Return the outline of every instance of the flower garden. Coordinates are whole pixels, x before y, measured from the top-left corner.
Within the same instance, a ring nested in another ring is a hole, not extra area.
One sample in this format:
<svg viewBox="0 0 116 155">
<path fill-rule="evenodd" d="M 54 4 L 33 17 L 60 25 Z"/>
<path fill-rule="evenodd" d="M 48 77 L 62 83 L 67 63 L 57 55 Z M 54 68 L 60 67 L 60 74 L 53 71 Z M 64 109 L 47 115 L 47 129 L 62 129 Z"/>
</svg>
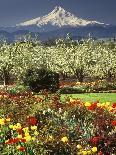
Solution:
<svg viewBox="0 0 116 155">
<path fill-rule="evenodd" d="M 36 39 L 28 40 L 24 37 L 24 41 L 17 41 L 13 43 L 0 42 L 0 155 L 116 155 L 116 149 L 115 145 L 116 139 L 115 133 L 116 133 L 116 74 L 116 42 L 108 41 L 100 42 L 102 41 L 94 41 L 91 37 L 84 40 L 74 41 L 69 38 L 56 40 L 53 44 L 48 45 L 48 44 L 38 42 Z M 91 94 L 94 94 L 95 98 L 92 98 Z M 83 94 L 84 99 L 80 98 Z"/>
<path fill-rule="evenodd" d="M 54 154 L 59 155 L 92 155 L 96 154 L 101 155 L 106 155 L 115 154 L 115 142 L 116 122 L 115 118 L 116 108 L 116 103 L 112 103 L 108 102 L 104 103 L 99 103 L 99 101 L 93 102 L 82 102 L 81 100 L 68 97 L 63 101 L 61 101 L 61 96 L 58 94 L 48 94 L 45 90 L 42 95 L 35 95 L 32 93 L 28 93 L 20 95 L 15 95 L 7 93 L 2 93 L 0 96 L 0 107 L 1 105 L 0 114 L 1 114 L 0 121 L 0 154 L 18 155 L 45 155 L 49 154 L 50 155 Z"/>
</svg>

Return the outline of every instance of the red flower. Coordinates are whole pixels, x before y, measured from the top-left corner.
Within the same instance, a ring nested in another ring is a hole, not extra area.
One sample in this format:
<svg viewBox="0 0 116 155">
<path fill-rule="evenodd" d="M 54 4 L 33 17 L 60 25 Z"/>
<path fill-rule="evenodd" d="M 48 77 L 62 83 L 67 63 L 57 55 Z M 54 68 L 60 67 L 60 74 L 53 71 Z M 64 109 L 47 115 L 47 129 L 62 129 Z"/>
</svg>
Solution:
<svg viewBox="0 0 116 155">
<path fill-rule="evenodd" d="M 116 103 L 113 103 L 112 106 L 114 108 L 116 108 Z"/>
<path fill-rule="evenodd" d="M 98 155 L 102 155 L 104 154 L 100 151 L 99 153 L 98 151 Z"/>
<path fill-rule="evenodd" d="M 18 138 L 14 138 L 14 143 L 18 143 L 20 139 Z"/>
<path fill-rule="evenodd" d="M 26 142 L 26 139 L 22 138 L 20 141 L 24 143 Z"/>
<path fill-rule="evenodd" d="M 22 146 L 18 149 L 22 152 L 23 152 L 27 149 L 26 148 Z"/>
<path fill-rule="evenodd" d="M 14 139 L 12 138 L 10 138 L 6 143 L 6 144 L 10 144 L 14 143 Z"/>
<path fill-rule="evenodd" d="M 98 137 L 94 137 L 90 140 L 91 142 L 96 144 L 100 139 L 99 135 Z"/>
<path fill-rule="evenodd" d="M 88 110 L 95 110 L 97 107 L 97 103 L 96 102 L 94 103 L 90 106 L 89 105 Z"/>
<path fill-rule="evenodd" d="M 27 121 L 29 124 L 30 125 L 36 125 L 37 123 L 37 119 L 34 117 L 29 117 Z"/>
<path fill-rule="evenodd" d="M 17 131 L 19 134 L 23 134 L 23 132 L 22 128 L 18 128 L 20 129 L 17 129 Z"/>
<path fill-rule="evenodd" d="M 11 138 L 5 143 L 8 144 L 18 143 L 20 139 L 18 138 Z"/>
<path fill-rule="evenodd" d="M 114 126 L 116 126 L 116 120 L 112 120 L 114 121 L 111 121 L 111 125 Z"/>
</svg>

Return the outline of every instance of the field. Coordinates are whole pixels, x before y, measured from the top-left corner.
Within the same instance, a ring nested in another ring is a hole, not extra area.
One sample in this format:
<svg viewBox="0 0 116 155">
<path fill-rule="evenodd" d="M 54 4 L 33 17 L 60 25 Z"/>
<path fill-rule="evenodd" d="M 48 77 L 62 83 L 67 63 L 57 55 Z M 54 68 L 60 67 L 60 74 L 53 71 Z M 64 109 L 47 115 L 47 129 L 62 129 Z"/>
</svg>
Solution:
<svg viewBox="0 0 116 155">
<path fill-rule="evenodd" d="M 91 102 L 100 101 L 101 103 L 108 102 L 112 102 L 110 103 L 116 102 L 116 93 L 86 93 L 82 94 L 72 94 L 68 95 L 70 94 L 64 95 L 63 94 L 61 98 L 62 100 L 66 97 L 71 96 L 73 98 L 82 100 L 83 102 L 87 101 Z"/>
</svg>

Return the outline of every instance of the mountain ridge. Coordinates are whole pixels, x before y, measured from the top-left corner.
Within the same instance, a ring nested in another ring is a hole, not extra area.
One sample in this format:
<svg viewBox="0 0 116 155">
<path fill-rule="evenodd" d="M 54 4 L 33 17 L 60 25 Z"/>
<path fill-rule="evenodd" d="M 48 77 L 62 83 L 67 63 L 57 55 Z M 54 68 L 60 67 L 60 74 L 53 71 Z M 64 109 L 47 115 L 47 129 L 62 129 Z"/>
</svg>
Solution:
<svg viewBox="0 0 116 155">
<path fill-rule="evenodd" d="M 77 17 L 71 13 L 59 6 L 60 7 L 55 7 L 51 12 L 44 16 L 32 19 L 33 20 L 28 20 L 24 22 L 17 24 L 15 25 L 17 26 L 5 27 L 1 27 L 0 30 L 0 37 L 1 39 L 4 35 L 10 41 L 14 41 L 15 39 L 16 38 L 29 33 L 33 35 L 32 36 L 36 34 L 40 36 L 40 40 L 49 40 L 49 38 L 54 38 L 65 37 L 67 33 L 71 33 L 73 38 L 73 36 L 77 36 L 74 38 L 78 39 L 78 36 L 87 37 L 88 33 L 89 34 L 95 38 L 108 38 L 115 37 L 116 35 L 116 26 L 111 25 L 109 24 L 101 23 L 97 21 L 86 20 L 81 18 Z M 7 32 L 9 33 L 4 33 Z"/>
<path fill-rule="evenodd" d="M 56 6 L 53 10 L 53 11 L 44 16 L 40 17 L 30 20 L 24 22 L 16 25 L 17 27 L 32 26 L 36 25 L 37 26 L 40 28 L 43 26 L 49 25 L 59 27 L 57 28 L 65 27 L 69 27 L 67 26 L 74 27 L 84 26 L 97 24 L 104 25 L 106 24 L 95 21 L 84 20 L 84 19 L 77 17 L 73 14 L 67 11 L 61 7 L 59 5 L 58 7 Z"/>
</svg>

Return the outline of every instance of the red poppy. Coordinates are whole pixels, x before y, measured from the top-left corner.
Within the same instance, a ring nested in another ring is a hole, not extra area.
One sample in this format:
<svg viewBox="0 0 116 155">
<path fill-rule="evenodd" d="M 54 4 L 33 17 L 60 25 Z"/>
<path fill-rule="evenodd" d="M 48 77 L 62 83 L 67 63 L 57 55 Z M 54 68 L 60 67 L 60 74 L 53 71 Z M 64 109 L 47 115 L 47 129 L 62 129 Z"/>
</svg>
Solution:
<svg viewBox="0 0 116 155">
<path fill-rule="evenodd" d="M 116 120 L 112 120 L 114 121 L 111 121 L 111 125 L 114 126 L 116 126 Z"/>
<path fill-rule="evenodd" d="M 29 124 L 30 125 L 36 125 L 37 123 L 37 119 L 34 117 L 29 117 L 27 120 L 27 121 Z"/>
</svg>

